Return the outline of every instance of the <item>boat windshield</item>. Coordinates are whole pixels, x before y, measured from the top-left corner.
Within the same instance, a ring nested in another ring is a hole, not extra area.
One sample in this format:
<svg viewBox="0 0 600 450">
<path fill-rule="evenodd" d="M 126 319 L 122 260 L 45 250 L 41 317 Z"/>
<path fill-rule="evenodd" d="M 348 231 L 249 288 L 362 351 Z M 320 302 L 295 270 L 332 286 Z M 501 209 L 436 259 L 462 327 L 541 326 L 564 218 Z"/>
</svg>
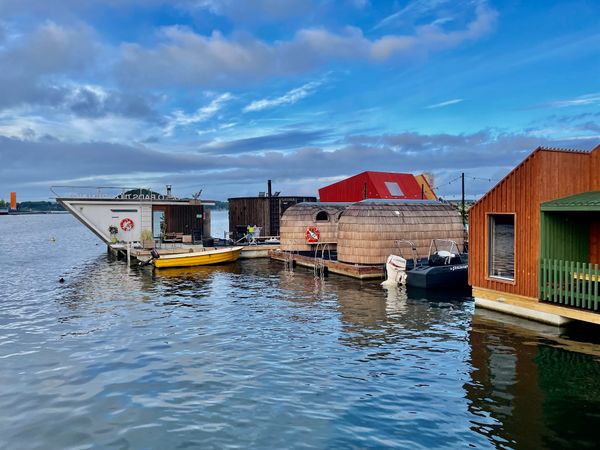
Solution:
<svg viewBox="0 0 600 450">
<path fill-rule="evenodd" d="M 435 254 L 439 254 L 441 252 L 447 252 L 452 255 L 459 256 L 460 254 L 458 247 L 455 241 L 451 240 L 439 239 L 432 239 L 429 250 L 429 259 Z"/>
</svg>

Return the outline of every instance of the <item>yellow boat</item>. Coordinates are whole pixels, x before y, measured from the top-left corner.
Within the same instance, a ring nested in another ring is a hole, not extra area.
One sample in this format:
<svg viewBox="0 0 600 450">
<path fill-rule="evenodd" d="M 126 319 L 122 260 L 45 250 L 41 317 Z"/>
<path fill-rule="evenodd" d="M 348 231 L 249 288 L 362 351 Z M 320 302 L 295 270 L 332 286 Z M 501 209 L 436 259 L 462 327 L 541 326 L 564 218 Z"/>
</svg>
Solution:
<svg viewBox="0 0 600 450">
<path fill-rule="evenodd" d="M 156 268 L 186 267 L 228 263 L 236 261 L 240 255 L 242 247 L 227 247 L 225 248 L 208 250 L 186 253 L 165 255 L 153 260 L 153 263 Z"/>
</svg>

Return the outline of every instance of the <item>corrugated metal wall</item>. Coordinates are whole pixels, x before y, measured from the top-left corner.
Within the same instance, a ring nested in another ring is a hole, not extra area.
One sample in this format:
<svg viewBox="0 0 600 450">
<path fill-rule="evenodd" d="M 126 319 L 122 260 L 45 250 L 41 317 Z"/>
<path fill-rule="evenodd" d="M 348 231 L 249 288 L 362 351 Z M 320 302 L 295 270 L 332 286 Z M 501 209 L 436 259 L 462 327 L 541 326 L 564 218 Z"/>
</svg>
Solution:
<svg viewBox="0 0 600 450">
<path fill-rule="evenodd" d="M 535 151 L 510 173 L 469 210 L 469 281 L 472 286 L 536 298 L 538 294 L 538 259 L 540 251 L 540 206 L 542 202 L 592 190 L 600 190 L 600 177 L 598 173 L 600 166 L 600 152 L 597 148 L 592 154 L 579 152 L 553 151 L 541 149 Z M 488 213 L 515 213 L 515 282 L 505 282 L 488 277 L 487 218 Z"/>
<path fill-rule="evenodd" d="M 365 183 L 366 185 L 366 198 L 379 198 L 376 190 L 369 177 L 367 171 L 330 185 L 319 189 L 319 200 L 322 202 L 356 202 L 364 199 Z"/>
<path fill-rule="evenodd" d="M 425 199 L 431 199 L 436 200 L 437 198 L 423 176 L 416 177 L 411 174 L 384 172 L 372 172 L 370 171 L 361 173 L 320 189 L 319 190 L 320 201 L 325 202 L 356 202 L 366 199 L 421 199 L 422 192 Z M 386 185 L 386 182 L 397 183 L 404 195 L 393 195 Z M 366 198 L 365 195 L 365 185 L 366 187 Z M 423 193 L 421 186 L 423 184 Z"/>
</svg>

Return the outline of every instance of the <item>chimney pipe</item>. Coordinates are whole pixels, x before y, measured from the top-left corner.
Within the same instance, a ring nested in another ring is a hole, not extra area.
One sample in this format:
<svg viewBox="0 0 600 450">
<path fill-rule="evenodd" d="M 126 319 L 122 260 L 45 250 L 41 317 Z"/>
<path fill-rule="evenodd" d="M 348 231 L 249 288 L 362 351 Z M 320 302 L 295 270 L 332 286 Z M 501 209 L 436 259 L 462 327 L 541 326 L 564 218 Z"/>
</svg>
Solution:
<svg viewBox="0 0 600 450">
<path fill-rule="evenodd" d="M 272 196 L 272 181 L 270 180 L 268 180 L 268 197 L 271 198 Z"/>
<path fill-rule="evenodd" d="M 171 191 L 172 185 L 168 184 L 167 186 L 166 184 L 166 195 L 167 197 L 171 197 Z"/>
</svg>

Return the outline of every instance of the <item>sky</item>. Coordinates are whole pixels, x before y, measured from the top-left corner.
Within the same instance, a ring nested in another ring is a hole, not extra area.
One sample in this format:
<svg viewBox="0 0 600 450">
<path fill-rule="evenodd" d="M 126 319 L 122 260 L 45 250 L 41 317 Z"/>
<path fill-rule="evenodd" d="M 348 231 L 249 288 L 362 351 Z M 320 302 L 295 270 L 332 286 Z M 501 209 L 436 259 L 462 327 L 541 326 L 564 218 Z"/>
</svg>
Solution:
<svg viewBox="0 0 600 450">
<path fill-rule="evenodd" d="M 365 170 L 432 173 L 437 194 L 449 199 L 461 193 L 456 177 L 465 172 L 467 197 L 482 195 L 539 145 L 591 149 L 600 143 L 600 2 L 595 0 L 543 1 L 513 0 L 255 0 L 0 0 L 0 199 L 16 191 L 20 201 L 51 199 L 50 185 L 148 187 L 162 193 L 165 184 L 173 184 L 173 193 L 184 198 L 202 189 L 203 199 L 221 200 L 264 192 L 269 178 L 275 190 L 287 195 L 317 195 L 318 188 Z"/>
</svg>

